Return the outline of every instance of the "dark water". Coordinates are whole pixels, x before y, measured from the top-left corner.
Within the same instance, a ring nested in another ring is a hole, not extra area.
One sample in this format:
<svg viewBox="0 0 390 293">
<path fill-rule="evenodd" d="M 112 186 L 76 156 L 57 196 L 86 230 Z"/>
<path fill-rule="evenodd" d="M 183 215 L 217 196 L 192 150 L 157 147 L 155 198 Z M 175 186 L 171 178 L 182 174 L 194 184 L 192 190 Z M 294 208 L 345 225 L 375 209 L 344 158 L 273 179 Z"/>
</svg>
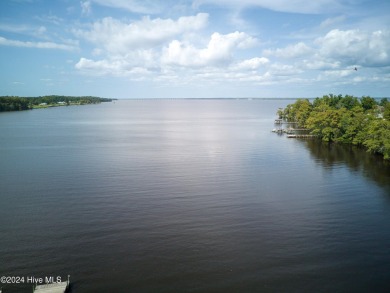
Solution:
<svg viewBox="0 0 390 293">
<path fill-rule="evenodd" d="M 3 292 L 31 292 L 32 284 L 26 284 L 27 277 L 71 276 L 72 292 L 390 292 L 390 165 L 360 149 L 285 138 L 270 132 L 277 108 L 292 102 L 287 100 L 151 100 L 137 100 L 78 107 L 66 107 L 0 114 L 0 276 L 25 276 L 25 284 L 2 284 Z"/>
</svg>

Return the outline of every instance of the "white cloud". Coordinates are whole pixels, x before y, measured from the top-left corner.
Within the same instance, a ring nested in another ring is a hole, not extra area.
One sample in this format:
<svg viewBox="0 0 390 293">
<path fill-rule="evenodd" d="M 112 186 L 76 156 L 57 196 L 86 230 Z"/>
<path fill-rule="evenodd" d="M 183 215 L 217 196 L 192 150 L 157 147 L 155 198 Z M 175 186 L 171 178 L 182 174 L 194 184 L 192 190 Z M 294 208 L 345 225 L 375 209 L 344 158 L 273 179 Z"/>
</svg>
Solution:
<svg viewBox="0 0 390 293">
<path fill-rule="evenodd" d="M 356 73 L 354 71 L 351 67 L 351 69 L 333 70 L 329 70 L 324 72 L 323 75 L 328 76 L 326 77 L 339 78 L 343 78 L 349 76 Z"/>
<path fill-rule="evenodd" d="M 336 60 L 348 65 L 381 66 L 386 66 L 390 65 L 390 31 L 381 31 L 381 30 L 370 32 L 358 30 L 348 30 L 344 31 L 336 29 L 326 34 L 325 36 L 317 39 L 316 43 L 319 47 L 319 51 L 321 55 L 332 60 Z"/>
<path fill-rule="evenodd" d="M 217 33 L 213 33 L 206 48 L 199 49 L 190 44 L 185 44 L 177 40 L 172 41 L 169 46 L 163 49 L 162 62 L 166 64 L 185 66 L 213 66 L 225 63 L 230 63 L 235 49 L 243 49 L 248 48 L 256 43 L 256 39 L 242 32 L 236 32 L 224 35 Z"/>
<path fill-rule="evenodd" d="M 328 18 L 322 22 L 321 21 L 320 27 L 323 28 L 328 28 L 332 26 L 337 25 L 345 21 L 346 19 L 347 18 L 343 15 L 335 17 L 329 18 Z"/>
<path fill-rule="evenodd" d="M 137 49 L 124 53 L 110 54 L 105 58 L 96 61 L 88 58 L 81 58 L 75 66 L 76 69 L 94 74 L 113 75 L 120 75 L 127 76 L 133 74 L 135 68 L 138 68 L 138 72 L 141 73 L 140 68 L 144 68 L 146 73 L 158 72 L 162 75 L 167 74 L 171 77 L 175 73 L 169 69 L 171 66 L 180 67 L 190 71 L 197 68 L 209 71 L 209 67 L 221 66 L 227 70 L 255 70 L 270 61 L 266 58 L 254 58 L 240 62 L 234 64 L 234 52 L 239 49 L 247 48 L 251 44 L 255 44 L 256 40 L 244 33 L 240 32 L 233 33 L 224 35 L 217 33 L 212 34 L 206 47 L 199 49 L 190 43 L 186 43 L 176 40 L 172 41 L 168 46 L 160 49 Z M 230 64 L 233 64 L 231 68 L 228 68 Z"/>
<path fill-rule="evenodd" d="M 304 66 L 302 67 L 312 70 L 323 70 L 336 69 L 340 67 L 340 62 L 338 61 L 329 62 L 329 61 L 322 60 L 322 58 L 317 55 L 314 55 L 316 56 L 309 60 L 304 60 L 302 65 Z"/>
<path fill-rule="evenodd" d="M 107 59 L 103 59 L 96 61 L 86 58 L 81 58 L 77 64 L 75 65 L 76 69 L 87 71 L 93 74 L 95 70 L 100 72 L 99 74 L 103 75 L 107 74 L 118 75 L 125 75 L 133 71 L 134 68 L 145 68 L 145 72 L 151 69 L 156 69 L 159 65 L 158 59 L 159 57 L 154 51 L 149 49 L 150 50 L 138 50 L 132 51 L 124 55 L 112 56 Z"/>
<path fill-rule="evenodd" d="M 163 9 L 162 8 L 161 4 L 157 1 L 151 0 L 91 0 L 95 3 L 103 6 L 124 9 L 134 13 L 149 14 L 154 14 L 159 12 Z"/>
<path fill-rule="evenodd" d="M 91 74 L 96 75 L 109 75 L 126 76 L 130 76 L 135 74 L 139 75 L 144 76 L 150 73 L 148 69 L 141 67 L 134 66 L 125 60 L 103 60 L 95 61 L 85 58 L 81 58 L 79 62 L 74 66 L 78 69 L 81 69 L 87 71 Z"/>
<path fill-rule="evenodd" d="M 354 77 L 353 80 L 353 82 L 358 83 L 366 81 L 367 79 L 363 77 L 359 76 L 358 77 Z"/>
<path fill-rule="evenodd" d="M 82 11 L 83 14 L 85 15 L 89 15 L 91 12 L 91 2 L 89 1 L 81 1 L 80 3 Z"/>
<path fill-rule="evenodd" d="M 256 58 L 249 59 L 239 62 L 236 66 L 237 69 L 244 70 L 256 70 L 265 65 L 269 64 L 270 60 L 264 57 L 254 57 Z"/>
<path fill-rule="evenodd" d="M 279 60 L 284 59 L 288 62 L 294 61 L 296 68 L 314 70 L 333 70 L 325 76 L 335 76 L 334 70 L 342 70 L 351 66 L 380 67 L 390 66 L 390 31 L 384 31 L 380 30 L 376 31 L 348 30 L 342 30 L 336 29 L 330 31 L 322 37 L 320 37 L 311 42 L 291 44 L 283 48 L 271 49 L 267 49 L 262 52 L 266 56 L 273 56 L 279 58 Z M 343 77 L 348 76 L 341 71 L 337 71 L 338 76 Z"/>
<path fill-rule="evenodd" d="M 7 24 L 3 23 L 1 24 L 0 25 L 0 30 L 2 31 L 14 33 L 31 36 L 41 38 L 47 38 L 47 28 L 44 26 L 36 26 L 20 24 Z"/>
<path fill-rule="evenodd" d="M 225 82 L 251 84 L 298 84 L 329 81 L 334 82 L 351 82 L 356 76 L 350 66 L 385 66 L 389 61 L 389 33 L 385 31 L 333 30 L 316 39 L 312 35 L 304 40 L 292 43 L 285 43 L 284 47 L 265 49 L 261 52 L 251 49 L 260 43 L 257 39 L 242 31 L 227 33 L 216 32 L 206 37 L 204 28 L 208 25 L 209 14 L 201 13 L 193 16 L 184 16 L 176 19 L 144 17 L 136 21 L 125 21 L 109 17 L 96 21 L 87 29 L 73 31 L 76 35 L 94 44 L 89 56 L 82 56 L 74 67 L 85 74 L 122 76 L 132 80 L 148 80 L 167 85 L 175 85 L 204 84 L 213 85 Z M 318 32 L 345 20 L 342 16 L 327 19 L 314 31 Z M 248 5 L 252 1 L 242 0 Z M 263 1 L 253 1 L 256 5 Z M 284 42 L 290 39 L 280 38 Z M 262 47 L 267 44 L 262 41 Z"/>
<path fill-rule="evenodd" d="M 271 75 L 280 76 L 287 76 L 296 75 L 303 72 L 302 71 L 300 68 L 299 68 L 295 66 L 287 64 L 283 64 L 275 63 L 270 66 L 270 70 L 269 71 Z"/>
<path fill-rule="evenodd" d="M 242 62 L 244 64 L 257 59 L 256 58 L 245 60 L 229 65 L 231 66 L 207 67 L 168 67 L 161 71 L 162 74 L 155 79 L 159 81 L 169 82 L 175 84 L 189 84 L 193 83 L 204 86 L 209 86 L 227 82 L 233 84 L 263 84 L 272 82 L 272 76 L 266 71 L 268 64 L 266 63 L 256 69 L 250 70 L 247 68 L 243 68 L 239 66 Z M 265 61 L 261 61 L 262 64 Z"/>
<path fill-rule="evenodd" d="M 94 23 L 90 31 L 76 30 L 75 34 L 86 39 L 111 53 L 124 53 L 139 48 L 148 48 L 156 46 L 168 41 L 176 36 L 186 32 L 198 30 L 202 28 L 207 24 L 208 18 L 208 14 L 200 13 L 195 16 L 187 16 L 181 17 L 177 20 L 155 18 L 157 19 L 151 19 L 147 17 L 142 18 L 142 20 L 130 23 L 127 23 L 108 17 Z"/>
<path fill-rule="evenodd" d="M 0 24 L 0 30 L 15 33 L 22 33 L 31 32 L 31 27 L 26 25 L 20 25 L 22 24 L 17 25 L 7 24 L 4 23 Z"/>
<path fill-rule="evenodd" d="M 3 37 L 0 37 L 0 45 L 6 46 L 21 47 L 31 48 L 48 49 L 72 50 L 76 50 L 78 48 L 74 45 L 70 44 L 60 44 L 52 42 L 34 42 L 28 41 L 10 40 Z"/>
<path fill-rule="evenodd" d="M 284 48 L 279 48 L 274 50 L 270 49 L 266 49 L 263 53 L 266 55 L 271 55 L 282 58 L 288 58 L 288 59 L 301 57 L 309 55 L 313 53 L 313 49 L 302 42 L 298 42 L 300 43 L 289 45 Z"/>
<path fill-rule="evenodd" d="M 39 20 L 39 21 L 56 25 L 60 25 L 64 23 L 64 19 L 61 18 L 55 15 L 49 14 L 50 15 L 36 16 L 35 15 L 34 19 Z"/>
<path fill-rule="evenodd" d="M 122 70 L 125 66 L 124 62 L 117 61 L 113 62 L 109 62 L 106 60 L 95 61 L 84 58 L 81 58 L 79 62 L 75 65 L 77 69 L 81 68 L 91 70 L 93 70 L 100 74 L 105 72 L 106 71 L 113 72 L 117 72 Z"/>
<path fill-rule="evenodd" d="M 201 60 L 199 55 L 199 50 L 194 47 L 193 45 L 189 44 L 186 45 L 179 41 L 175 40 L 170 43 L 168 47 L 163 50 L 162 62 L 168 64 L 172 64 L 184 66 L 203 65 L 200 63 L 204 63 L 204 60 Z"/>
<path fill-rule="evenodd" d="M 36 33 L 39 35 L 44 35 L 47 31 L 46 27 L 42 26 L 41 26 L 37 29 Z"/>
</svg>

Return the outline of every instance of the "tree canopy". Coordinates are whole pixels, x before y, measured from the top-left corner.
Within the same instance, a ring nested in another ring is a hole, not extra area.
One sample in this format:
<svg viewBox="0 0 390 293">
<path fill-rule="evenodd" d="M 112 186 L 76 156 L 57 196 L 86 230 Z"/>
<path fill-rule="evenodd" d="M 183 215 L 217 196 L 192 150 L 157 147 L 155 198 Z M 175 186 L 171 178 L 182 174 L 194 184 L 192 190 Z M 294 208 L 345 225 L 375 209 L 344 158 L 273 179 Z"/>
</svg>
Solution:
<svg viewBox="0 0 390 293">
<path fill-rule="evenodd" d="M 382 154 L 385 159 L 390 159 L 390 104 L 386 98 L 379 100 L 366 96 L 359 98 L 347 95 L 333 95 L 331 94 L 315 99 L 311 102 L 307 99 L 298 99 L 295 103 L 287 105 L 286 108 L 277 112 L 280 118 L 290 121 L 296 122 L 299 127 L 303 127 L 309 130 L 311 134 L 315 135 L 322 140 L 326 142 L 347 143 L 366 147 L 369 152 Z"/>
<path fill-rule="evenodd" d="M 77 97 L 71 96 L 49 95 L 50 96 L 28 97 L 8 96 L 4 96 L 0 97 L 0 112 L 7 111 L 18 111 L 31 109 L 40 105 L 48 105 L 52 106 L 67 105 L 75 104 L 79 105 L 88 104 L 95 104 L 103 102 L 110 102 L 113 100 L 111 99 L 89 96 L 83 96 Z"/>
<path fill-rule="evenodd" d="M 13 97 L 0 97 L 0 112 L 7 111 L 18 111 L 31 109 L 30 101 L 26 98 L 21 98 L 11 96 Z"/>
</svg>

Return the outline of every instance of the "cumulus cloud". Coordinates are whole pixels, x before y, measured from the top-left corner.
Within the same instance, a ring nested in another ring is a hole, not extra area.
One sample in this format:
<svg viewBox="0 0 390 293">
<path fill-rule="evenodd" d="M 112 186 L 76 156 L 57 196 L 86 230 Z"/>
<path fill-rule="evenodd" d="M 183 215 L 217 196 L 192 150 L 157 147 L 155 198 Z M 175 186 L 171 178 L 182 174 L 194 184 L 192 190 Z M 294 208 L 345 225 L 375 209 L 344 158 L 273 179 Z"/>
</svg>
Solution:
<svg viewBox="0 0 390 293">
<path fill-rule="evenodd" d="M 259 52 L 251 49 L 259 45 L 259 40 L 242 31 L 227 33 L 214 32 L 206 38 L 204 29 L 208 24 L 209 15 L 204 12 L 191 16 L 184 16 L 176 19 L 144 17 L 136 21 L 126 21 L 107 17 L 94 22 L 86 29 L 74 30 L 75 34 L 94 45 L 89 56 L 82 56 L 75 65 L 76 69 L 91 74 L 124 76 L 133 80 L 137 78 L 176 83 L 238 81 L 262 84 L 314 81 L 317 75 L 317 80 L 350 80 L 355 77 L 351 66 L 389 66 L 390 38 L 389 31 L 380 30 L 374 31 L 346 30 L 334 29 L 316 39 L 312 37 L 276 48 L 268 49 Z M 343 21 L 345 17 L 341 16 L 324 20 L 318 29 L 322 30 Z M 251 1 L 243 0 L 248 6 Z M 252 1 L 259 4 L 263 1 Z"/>
<path fill-rule="evenodd" d="M 96 75 L 103 75 L 110 74 L 108 75 L 129 76 L 135 74 L 141 75 L 145 76 L 145 75 L 149 74 L 149 70 L 143 67 L 134 66 L 134 65 L 130 63 L 126 60 L 100 60 L 96 61 L 85 58 L 81 58 L 79 62 L 74 66 L 78 69 L 81 69 L 87 71 Z"/>
<path fill-rule="evenodd" d="M 238 48 L 243 49 L 254 45 L 256 41 L 254 38 L 242 32 L 236 32 L 224 35 L 217 33 L 213 33 L 206 48 L 199 49 L 190 44 L 185 44 L 177 40 L 172 41 L 163 51 L 162 62 L 166 64 L 185 66 L 213 66 L 215 65 L 229 62 L 232 58 L 234 50 Z"/>
<path fill-rule="evenodd" d="M 168 41 L 174 37 L 185 32 L 193 31 L 201 29 L 207 24 L 208 18 L 208 14 L 204 13 L 200 13 L 195 16 L 187 16 L 181 17 L 177 20 L 144 17 L 139 21 L 128 23 L 108 17 L 94 23 L 89 31 L 76 30 L 75 34 L 97 45 L 105 48 L 109 53 L 122 53 L 139 48 L 152 47 L 156 46 Z"/>
<path fill-rule="evenodd" d="M 353 64 L 368 66 L 386 66 L 390 65 L 390 31 L 384 31 L 380 30 L 371 32 L 359 30 L 342 30 L 337 29 L 332 30 L 323 37 L 317 39 L 315 43 L 319 46 L 319 51 L 321 55 L 332 60 L 337 60 L 347 65 L 355 65 Z"/>
<path fill-rule="evenodd" d="M 151 48 L 147 49 L 135 49 L 122 54 L 110 54 L 105 58 L 98 60 L 94 60 L 82 57 L 75 66 L 77 69 L 95 74 L 103 74 L 122 75 L 126 76 L 134 73 L 134 69 L 144 68 L 146 73 L 157 72 L 164 75 L 169 71 L 169 67 L 173 66 L 177 68 L 192 70 L 198 68 L 222 67 L 226 70 L 234 71 L 243 70 L 255 70 L 269 62 L 267 58 L 254 58 L 237 62 L 233 59 L 235 50 L 243 49 L 255 44 L 256 40 L 245 33 L 239 32 L 235 32 L 226 35 L 215 33 L 211 35 L 206 47 L 198 48 L 190 43 L 174 40 L 167 46 L 156 49 Z M 172 75 L 171 71 L 168 75 Z"/>
<path fill-rule="evenodd" d="M 351 66 L 380 67 L 385 67 L 390 65 L 390 31 L 386 30 L 371 31 L 353 30 L 343 30 L 335 29 L 330 31 L 323 36 L 318 38 L 311 42 L 309 40 L 307 43 L 301 42 L 289 45 L 283 48 L 271 49 L 267 49 L 262 52 L 266 56 L 271 56 L 286 60 L 288 62 L 295 62 L 297 66 L 303 69 L 316 70 L 337 70 Z M 340 78 L 348 75 L 340 74 Z"/>
<path fill-rule="evenodd" d="M 156 52 L 150 49 L 143 50 L 138 50 L 130 51 L 124 55 L 114 55 L 107 58 L 96 61 L 86 58 L 82 57 L 76 65 L 75 64 L 76 69 L 87 71 L 91 73 L 99 72 L 99 74 L 125 75 L 132 72 L 134 68 L 145 68 L 145 72 L 147 72 L 151 69 L 153 70 L 159 67 L 159 61 L 158 63 L 159 56 Z"/>
</svg>

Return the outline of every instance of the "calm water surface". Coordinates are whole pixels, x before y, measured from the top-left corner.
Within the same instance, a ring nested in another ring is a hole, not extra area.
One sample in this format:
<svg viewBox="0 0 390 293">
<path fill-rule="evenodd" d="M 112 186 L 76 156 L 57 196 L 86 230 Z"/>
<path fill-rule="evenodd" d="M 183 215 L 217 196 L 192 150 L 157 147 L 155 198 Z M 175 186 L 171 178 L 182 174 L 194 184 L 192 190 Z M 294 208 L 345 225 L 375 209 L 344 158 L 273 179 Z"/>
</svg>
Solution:
<svg viewBox="0 0 390 293">
<path fill-rule="evenodd" d="M 112 103 L 74 107 L 66 107 L 0 114 L 0 275 L 44 278 L 48 276 L 71 276 L 72 292 L 390 292 L 390 166 L 359 149 L 286 138 L 270 132 L 277 108 L 294 102 L 287 100 L 123 100 Z M 3 292 L 31 292 L 32 284 L 2 284 Z"/>
</svg>

